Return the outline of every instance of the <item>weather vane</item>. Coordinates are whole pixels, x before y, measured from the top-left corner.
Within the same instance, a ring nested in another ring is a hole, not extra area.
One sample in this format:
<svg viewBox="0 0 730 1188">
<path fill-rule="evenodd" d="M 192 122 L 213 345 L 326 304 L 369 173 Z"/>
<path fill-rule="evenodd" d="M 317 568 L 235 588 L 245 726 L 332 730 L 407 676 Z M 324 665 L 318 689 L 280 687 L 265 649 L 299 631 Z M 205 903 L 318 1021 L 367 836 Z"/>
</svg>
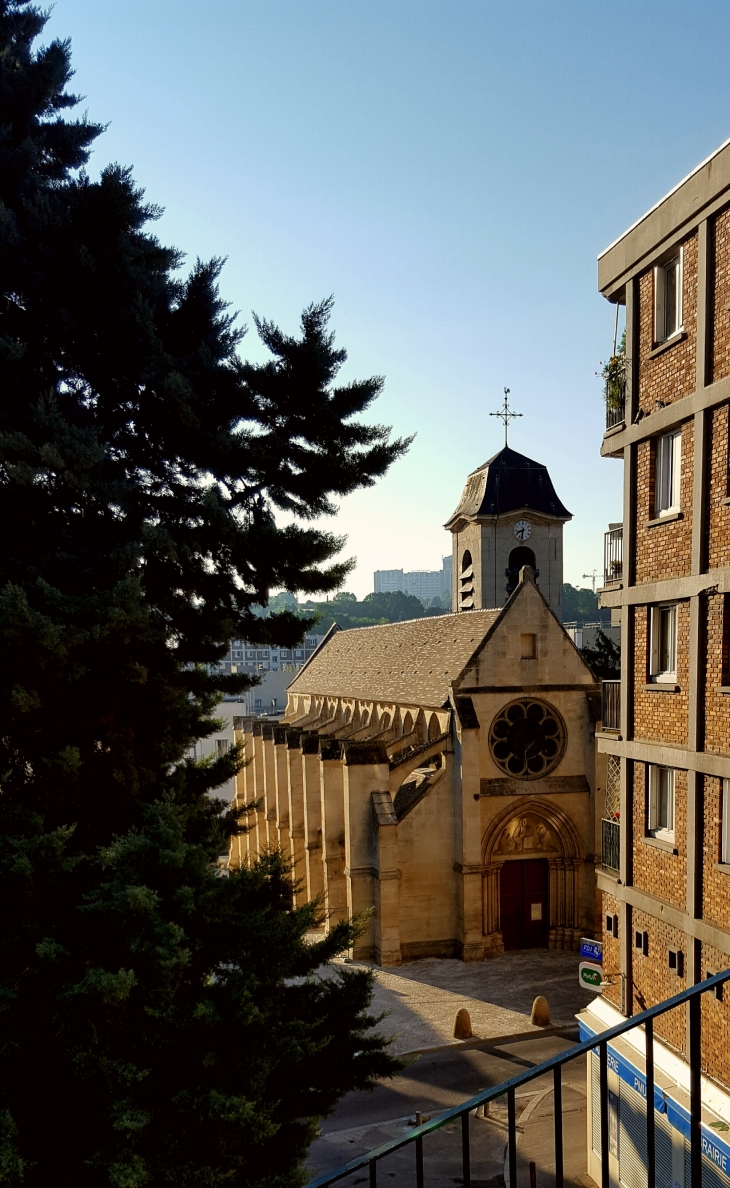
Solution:
<svg viewBox="0 0 730 1188">
<path fill-rule="evenodd" d="M 508 441 L 508 429 L 509 421 L 517 417 L 524 415 L 510 410 L 508 403 L 508 397 L 511 389 L 504 387 L 504 405 L 502 409 L 498 411 L 489 413 L 490 416 L 494 416 L 502 420 L 504 424 L 505 438 L 505 448 L 507 447 Z"/>
</svg>

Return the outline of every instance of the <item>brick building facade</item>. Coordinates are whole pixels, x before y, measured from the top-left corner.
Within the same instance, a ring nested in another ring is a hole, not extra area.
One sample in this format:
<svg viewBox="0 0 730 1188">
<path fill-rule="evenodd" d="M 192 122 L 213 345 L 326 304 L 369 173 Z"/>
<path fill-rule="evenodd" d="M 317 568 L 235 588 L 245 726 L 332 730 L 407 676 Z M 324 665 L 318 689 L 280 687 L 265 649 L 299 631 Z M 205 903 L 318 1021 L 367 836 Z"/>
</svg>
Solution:
<svg viewBox="0 0 730 1188">
<path fill-rule="evenodd" d="M 619 860 L 606 858 L 596 878 L 601 899 L 606 988 L 594 1007 L 604 1026 L 653 1005 L 730 964 L 730 238 L 730 145 L 726 144 L 599 256 L 599 289 L 609 301 L 626 306 L 626 384 L 624 418 L 605 431 L 601 454 L 623 461 L 623 564 L 620 579 L 607 584 L 600 599 L 621 623 L 622 657 L 619 717 L 598 735 L 597 748 L 620 778 L 620 802 L 611 828 L 620 832 Z M 719 999 L 703 1000 L 703 1072 L 716 1112 L 730 1122 L 730 989 Z M 678 1068 L 676 1057 L 687 1054 L 687 1018 L 683 1007 L 658 1020 L 659 1067 Z"/>
</svg>

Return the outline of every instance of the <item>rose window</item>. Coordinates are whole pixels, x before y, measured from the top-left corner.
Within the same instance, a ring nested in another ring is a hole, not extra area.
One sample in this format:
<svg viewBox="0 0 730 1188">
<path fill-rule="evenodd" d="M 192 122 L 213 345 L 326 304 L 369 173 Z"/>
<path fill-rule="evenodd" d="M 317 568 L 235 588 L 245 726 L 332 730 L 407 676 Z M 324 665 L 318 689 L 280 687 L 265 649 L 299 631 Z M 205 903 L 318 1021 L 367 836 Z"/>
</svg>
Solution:
<svg viewBox="0 0 730 1188">
<path fill-rule="evenodd" d="M 561 717 L 555 709 L 546 703 L 532 698 L 524 698 L 509 703 L 495 718 L 490 729 L 490 749 L 495 762 L 507 775 L 520 779 L 536 779 L 546 774 L 557 766 L 564 753 L 566 737 L 565 727 Z"/>
</svg>

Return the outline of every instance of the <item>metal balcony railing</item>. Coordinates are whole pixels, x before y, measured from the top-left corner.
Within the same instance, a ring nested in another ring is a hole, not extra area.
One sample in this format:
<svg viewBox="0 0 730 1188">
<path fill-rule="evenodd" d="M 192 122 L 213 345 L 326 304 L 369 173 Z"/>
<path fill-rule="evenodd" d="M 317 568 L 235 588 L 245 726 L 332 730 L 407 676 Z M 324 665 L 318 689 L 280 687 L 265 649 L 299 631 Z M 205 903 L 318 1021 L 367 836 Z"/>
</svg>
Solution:
<svg viewBox="0 0 730 1188">
<path fill-rule="evenodd" d="M 620 730 L 620 679 L 602 680 L 602 695 L 601 724 L 602 730 L 616 731 Z"/>
<path fill-rule="evenodd" d="M 616 528 L 611 529 L 604 534 L 604 587 L 612 584 L 623 580 L 623 526 L 621 525 Z"/>
<path fill-rule="evenodd" d="M 653 1032 L 655 1019 L 687 1003 L 689 1016 L 688 1037 L 690 1081 L 689 1102 L 689 1160 L 690 1176 L 686 1188 L 703 1188 L 703 1145 L 713 1141 L 713 1132 L 701 1128 L 701 997 L 705 992 L 714 994 L 730 977 L 727 969 L 645 1011 L 490 1089 L 484 1091 L 337 1169 L 312 1179 L 306 1188 L 324 1188 L 357 1172 L 367 1169 L 370 1188 L 377 1188 L 378 1161 L 409 1145 L 413 1146 L 417 1188 L 424 1188 L 424 1138 L 454 1121 L 461 1120 L 461 1159 L 463 1171 L 463 1188 L 471 1188 L 470 1115 L 506 1093 L 508 1113 L 508 1163 L 510 1188 L 518 1188 L 517 1165 L 516 1092 L 523 1086 L 549 1073 L 553 1076 L 555 1188 L 564 1188 L 563 1150 L 562 1069 L 569 1062 L 594 1051 L 598 1052 L 599 1078 L 601 1188 L 610 1188 L 609 1095 L 608 1086 L 609 1044 L 636 1028 L 643 1028 L 645 1039 L 645 1100 L 655 1106 L 645 1110 L 645 1160 L 647 1188 L 665 1188 L 656 1178 L 655 1114 L 666 1108 L 663 1092 L 655 1086 Z"/>
<path fill-rule="evenodd" d="M 601 823 L 602 827 L 601 846 L 601 861 L 603 867 L 614 872 L 620 872 L 620 824 L 618 819 L 603 818 Z"/>
<path fill-rule="evenodd" d="M 606 405 L 606 428 L 607 430 L 624 421 L 625 414 L 623 401 L 617 401 L 614 403 Z"/>
</svg>

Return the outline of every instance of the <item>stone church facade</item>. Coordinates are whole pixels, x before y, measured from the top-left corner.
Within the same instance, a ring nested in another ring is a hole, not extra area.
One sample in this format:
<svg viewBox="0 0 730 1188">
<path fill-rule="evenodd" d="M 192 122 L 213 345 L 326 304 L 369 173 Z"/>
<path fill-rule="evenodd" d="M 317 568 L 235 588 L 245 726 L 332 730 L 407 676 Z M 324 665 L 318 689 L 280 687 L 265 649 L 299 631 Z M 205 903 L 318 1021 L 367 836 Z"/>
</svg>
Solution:
<svg viewBox="0 0 730 1188">
<path fill-rule="evenodd" d="M 290 686 L 285 718 L 277 724 L 244 718 L 242 736 L 249 762 L 238 778 L 237 802 L 258 805 L 249 815 L 249 832 L 235 840 L 230 865 L 251 862 L 268 847 L 279 846 L 292 858 L 302 900 L 320 897 L 327 923 L 362 914 L 366 924 L 352 955 L 390 965 L 432 955 L 478 961 L 512 947 L 576 948 L 581 932 L 593 933 L 595 783 L 593 758 L 597 685 L 526 566 L 503 606 L 362 629 L 333 630 Z"/>
</svg>

